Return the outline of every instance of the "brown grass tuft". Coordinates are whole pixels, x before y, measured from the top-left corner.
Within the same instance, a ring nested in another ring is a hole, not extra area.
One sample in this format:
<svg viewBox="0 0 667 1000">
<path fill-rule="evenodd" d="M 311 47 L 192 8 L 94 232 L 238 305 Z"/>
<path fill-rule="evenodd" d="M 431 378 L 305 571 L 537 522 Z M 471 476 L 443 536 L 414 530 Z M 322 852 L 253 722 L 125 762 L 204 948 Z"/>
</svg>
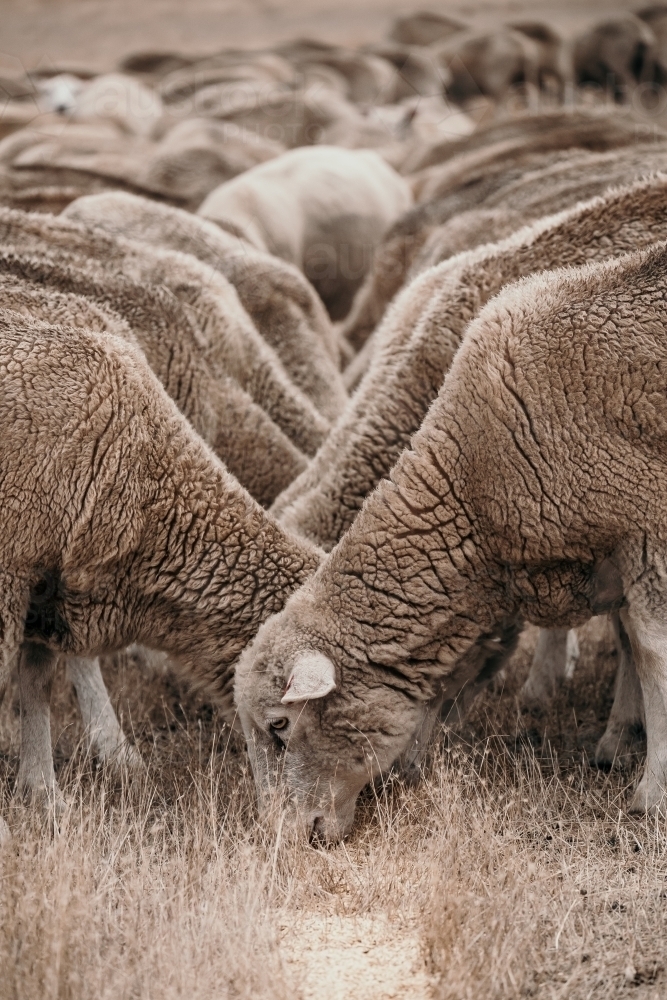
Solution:
<svg viewBox="0 0 667 1000">
<path fill-rule="evenodd" d="M 147 766 L 145 774 L 117 784 L 111 775 L 96 773 L 79 747 L 81 735 L 73 698 L 61 677 L 54 703 L 57 764 L 71 808 L 55 837 L 28 808 L 8 802 L 17 767 L 18 721 L 10 696 L 0 712 L 0 809 L 11 825 L 14 840 L 0 851 L 0 1000 L 115 998 L 302 1000 L 389 1000 L 503 1000 L 513 998 L 663 997 L 667 991 L 667 834 L 664 821 L 628 819 L 623 806 L 642 761 L 639 755 L 624 772 L 601 774 L 588 763 L 609 707 L 614 666 L 613 649 L 603 627 L 594 622 L 582 632 L 582 658 L 572 686 L 563 691 L 547 717 L 521 715 L 513 698 L 528 666 L 534 633 L 528 632 L 502 695 L 490 691 L 479 701 L 463 733 L 440 741 L 427 764 L 421 786 L 406 789 L 396 776 L 364 793 L 352 837 L 330 851 L 282 841 L 256 821 L 251 777 L 242 744 L 207 705 L 170 676 L 147 677 L 127 658 L 107 665 L 106 674 L 127 728 L 132 729 Z"/>
</svg>

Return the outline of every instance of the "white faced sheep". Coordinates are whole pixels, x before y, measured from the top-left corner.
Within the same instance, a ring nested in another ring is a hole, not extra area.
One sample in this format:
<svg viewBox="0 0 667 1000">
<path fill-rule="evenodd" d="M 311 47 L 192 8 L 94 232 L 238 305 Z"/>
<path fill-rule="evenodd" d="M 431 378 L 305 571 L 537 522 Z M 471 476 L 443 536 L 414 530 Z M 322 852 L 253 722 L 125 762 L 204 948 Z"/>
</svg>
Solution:
<svg viewBox="0 0 667 1000">
<path fill-rule="evenodd" d="M 340 319 L 348 311 L 352 298 L 369 268 L 373 251 L 388 228 L 409 206 L 412 200 L 407 183 L 374 152 L 320 146 L 293 150 L 226 183 L 211 193 L 197 213 L 242 236 L 258 249 L 270 252 L 298 266 L 318 291 L 333 319 Z"/>
<path fill-rule="evenodd" d="M 667 533 L 665 438 L 667 431 L 666 324 L 667 250 L 660 244 L 612 261 L 541 274 L 507 287 L 475 320 L 426 419 L 390 475 L 367 500 L 358 518 L 317 572 L 262 629 L 237 666 L 235 693 L 260 792 L 271 790 L 276 764 L 309 829 L 326 839 L 338 839 L 351 828 L 357 794 L 373 775 L 386 770 L 408 746 L 423 717 L 424 703 L 437 696 L 451 696 L 475 679 L 475 647 L 481 642 L 508 643 L 512 625 L 525 620 L 544 627 L 574 626 L 599 613 L 618 608 L 632 645 L 645 699 L 648 746 L 646 769 L 630 805 L 632 810 L 651 810 L 662 803 L 667 782 L 667 592 L 665 556 Z"/>
<path fill-rule="evenodd" d="M 0 688 L 4 688 L 9 671 L 18 655 L 23 735 L 17 790 L 58 804 L 49 733 L 49 691 L 57 654 L 86 656 L 121 648 L 134 640 L 170 653 L 194 682 L 205 685 L 230 714 L 233 663 L 259 626 L 314 569 L 319 559 L 314 548 L 291 537 L 252 500 L 200 439 L 164 391 L 139 351 L 113 335 L 48 326 L 4 310 L 0 315 L 0 420 L 2 424 L 2 504 L 4 515 L 1 602 Z"/>
</svg>

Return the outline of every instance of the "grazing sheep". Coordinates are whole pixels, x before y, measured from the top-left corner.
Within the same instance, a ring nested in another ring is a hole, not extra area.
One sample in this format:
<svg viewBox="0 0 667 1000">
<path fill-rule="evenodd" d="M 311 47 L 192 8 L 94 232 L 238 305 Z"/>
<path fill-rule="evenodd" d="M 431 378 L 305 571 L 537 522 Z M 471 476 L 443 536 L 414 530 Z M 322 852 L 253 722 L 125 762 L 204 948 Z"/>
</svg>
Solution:
<svg viewBox="0 0 667 1000">
<path fill-rule="evenodd" d="M 665 437 L 667 426 L 666 346 L 667 249 L 664 243 L 610 261 L 535 275 L 506 288 L 474 321 L 433 406 L 407 449 L 318 572 L 287 603 L 283 611 L 264 626 L 237 665 L 235 695 L 261 798 L 270 790 L 278 769 L 309 830 L 334 841 L 351 829 L 358 792 L 376 774 L 386 771 L 407 748 L 423 720 L 425 705 L 435 697 L 451 697 L 478 678 L 478 644 L 509 645 L 513 627 L 525 620 L 544 627 L 575 626 L 594 615 L 617 609 L 630 639 L 644 695 L 648 742 L 646 769 L 629 807 L 636 812 L 659 807 L 667 784 L 667 630 L 664 551 L 667 540 Z"/>
<path fill-rule="evenodd" d="M 107 122 L 73 123 L 63 130 L 62 122 L 43 121 L 39 119 L 39 128 L 32 125 L 6 136 L 0 142 L 0 197 L 6 206 L 27 207 L 34 205 L 38 210 L 58 212 L 70 202 L 81 195 L 108 189 L 112 184 L 118 188 L 134 187 L 133 181 L 119 177 L 120 160 L 125 177 L 129 178 L 127 148 L 138 146 L 145 152 L 151 144 L 138 137 L 123 137 L 114 126 Z M 118 154 L 118 146 L 124 150 L 123 156 Z M 102 150 L 95 154 L 90 150 Z"/>
<path fill-rule="evenodd" d="M 302 452 L 313 454 L 328 432 L 329 424 L 307 397 L 292 383 L 275 353 L 263 340 L 241 306 L 235 291 L 222 275 L 190 256 L 172 251 L 160 250 L 120 238 L 113 238 L 98 230 L 90 230 L 70 220 L 5 212 L 0 214 L 0 234 L 4 243 L 26 252 L 56 250 L 61 259 L 69 259 L 81 273 L 82 280 L 94 260 L 107 269 L 112 262 L 136 286 L 138 298 L 146 292 L 141 286 L 163 286 L 173 294 L 174 304 L 194 317 L 199 328 L 202 347 L 208 355 L 208 361 L 221 376 L 231 375 Z M 126 304 L 128 321 L 132 327 L 136 321 L 131 317 L 132 298 Z M 104 277 L 97 279 L 99 285 L 104 284 Z"/>
<path fill-rule="evenodd" d="M 442 14 L 429 11 L 423 11 L 402 16 L 396 19 L 391 29 L 389 36 L 393 41 L 407 45 L 426 46 L 464 31 L 468 25 Z"/>
<path fill-rule="evenodd" d="M 212 116 L 260 134 L 287 147 L 292 148 L 326 142 L 329 130 L 342 127 L 351 129 L 358 128 L 363 119 L 359 110 L 339 93 L 327 86 L 310 87 L 301 91 L 285 91 L 283 87 L 275 86 L 265 95 L 240 95 L 236 101 L 216 100 L 208 110 Z M 198 113 L 203 113 L 203 107 Z"/>
<path fill-rule="evenodd" d="M 369 268 L 373 251 L 388 228 L 410 205 L 411 198 L 407 184 L 376 153 L 321 146 L 295 150 L 246 172 L 211 193 L 200 208 L 198 214 L 240 234 L 258 249 L 272 253 L 300 267 L 319 293 L 333 319 L 340 319 L 347 313 L 353 296 Z"/>
<path fill-rule="evenodd" d="M 196 60 L 180 53 L 148 50 L 133 53 L 123 58 L 117 67 L 121 73 L 142 76 L 147 78 L 153 82 L 161 79 L 168 74 L 191 65 Z"/>
<path fill-rule="evenodd" d="M 416 198 L 421 201 L 444 196 L 466 181 L 479 174 L 483 176 L 506 168 L 529 167 L 538 154 L 573 152 L 580 150 L 602 152 L 629 147 L 634 149 L 642 140 L 654 143 L 667 138 L 667 131 L 657 128 L 643 131 L 635 122 L 621 114 L 615 115 L 577 115 L 577 120 L 568 124 L 566 114 L 560 128 L 555 120 L 553 129 L 533 136 L 498 141 L 422 170 L 410 181 Z"/>
<path fill-rule="evenodd" d="M 391 63 L 374 53 L 357 51 L 336 47 L 293 46 L 288 44 L 288 48 L 282 49 L 295 69 L 302 73 L 308 68 L 314 65 L 332 69 L 346 81 L 346 96 L 352 103 L 369 105 L 387 103 L 395 98 L 396 88 L 396 73 Z"/>
<path fill-rule="evenodd" d="M 581 84 L 591 83 L 610 91 L 615 100 L 621 103 L 626 102 L 638 83 L 652 81 L 654 74 L 656 39 L 649 25 L 629 12 L 597 24 L 576 39 L 574 45 L 574 66 L 577 82 Z"/>
<path fill-rule="evenodd" d="M 208 118 L 189 118 L 174 125 L 159 142 L 145 168 L 144 183 L 148 189 L 158 191 L 173 199 L 178 199 L 195 210 L 210 192 L 222 183 L 258 164 L 281 154 L 285 148 L 280 143 L 266 139 L 254 132 L 241 129 L 235 125 Z"/>
<path fill-rule="evenodd" d="M 508 97 L 512 88 L 521 84 L 537 93 L 540 81 L 539 48 L 526 34 L 504 27 L 489 32 L 473 30 L 453 36 L 431 46 L 434 58 L 447 70 L 451 77 L 447 90 L 447 97 L 462 105 L 481 96 L 487 97 L 501 105 Z"/>
<path fill-rule="evenodd" d="M 339 373 L 340 359 L 340 344 L 319 298 L 298 269 L 275 257 L 258 251 L 222 230 L 215 224 L 186 212 L 122 192 L 110 192 L 101 196 L 78 199 L 62 215 L 89 228 L 99 227 L 113 236 L 122 236 L 152 245 L 191 254 L 222 273 L 235 287 L 242 305 L 263 337 L 276 352 L 293 382 L 312 400 L 325 417 L 334 420 L 345 408 L 346 396 Z"/>
<path fill-rule="evenodd" d="M 538 81 L 541 91 L 549 91 L 552 87 L 561 101 L 572 95 L 574 79 L 571 55 L 567 50 L 562 37 L 549 25 L 542 22 L 526 21 L 517 21 L 509 24 L 510 28 L 530 39 L 537 48 L 538 56 Z"/>
<path fill-rule="evenodd" d="M 596 108 L 571 111 L 561 109 L 502 120 L 480 129 L 454 143 L 442 141 L 427 148 L 416 148 L 411 158 L 401 165 L 402 173 L 417 173 L 432 167 L 443 167 L 443 183 L 456 183 L 457 178 L 464 178 L 471 170 L 483 168 L 487 170 L 506 161 L 508 165 L 539 153 L 578 148 L 601 152 L 635 144 L 642 139 L 642 127 L 627 114 Z M 667 132 L 658 128 L 643 138 L 665 137 Z"/>
<path fill-rule="evenodd" d="M 394 225 L 378 248 L 371 271 L 356 297 L 352 308 L 341 329 L 341 333 L 357 351 L 361 348 L 382 317 L 388 304 L 416 266 L 415 262 L 430 238 L 438 241 L 437 230 L 443 235 L 443 251 L 447 252 L 448 232 L 442 228 L 450 222 L 456 231 L 455 217 L 467 211 L 492 212 L 501 208 L 512 225 L 510 213 L 526 222 L 558 211 L 602 193 L 611 185 L 626 183 L 631 180 L 667 168 L 667 144 L 641 144 L 597 154 L 575 151 L 549 153 L 489 175 L 481 171 L 477 183 L 474 175 L 449 192 L 414 208 Z M 476 225 L 470 224 L 470 249 L 480 231 Z M 427 259 L 434 263 L 434 256 L 429 253 Z"/>
<path fill-rule="evenodd" d="M 58 808 L 59 795 L 53 770 L 49 725 L 49 692 L 57 655 L 88 656 L 125 647 L 134 640 L 169 653 L 195 683 L 205 686 L 231 716 L 232 665 L 263 620 L 281 608 L 287 594 L 311 574 L 319 561 L 316 550 L 290 536 L 258 506 L 208 449 L 162 388 L 139 351 L 116 337 L 32 322 L 11 311 L 0 312 L 0 418 L 3 428 L 2 634 L 0 688 L 4 688 L 12 664 L 20 653 L 19 677 L 22 726 L 18 792 L 43 798 Z"/>
<path fill-rule="evenodd" d="M 663 176 L 629 186 L 521 229 L 502 242 L 465 253 L 425 272 L 403 291 L 376 332 L 376 352 L 368 372 L 346 410 L 305 472 L 275 501 L 272 510 L 288 528 L 328 550 L 336 544 L 355 519 L 367 495 L 388 472 L 419 427 L 440 388 L 469 323 L 481 309 L 505 284 L 539 271 L 611 258 L 667 237 L 667 179 Z"/>
<path fill-rule="evenodd" d="M 393 87 L 393 100 L 398 101 L 417 96 L 430 97 L 442 95 L 449 80 L 449 74 L 441 67 L 437 66 L 428 51 L 423 51 L 416 47 L 395 42 L 388 41 L 365 46 L 364 50 L 389 62 L 397 72 Z"/>
<path fill-rule="evenodd" d="M 0 300 L 5 308 L 42 321 L 114 334 L 140 346 L 153 370 L 191 424 L 259 503 L 267 506 L 307 466 L 306 459 L 232 377 L 217 373 L 204 352 L 200 330 L 164 289 L 144 287 L 122 278 L 109 278 L 102 268 L 89 264 L 84 267 L 34 249 L 31 254 L 0 252 Z"/>
<path fill-rule="evenodd" d="M 655 42 L 652 52 L 654 62 L 653 71 L 653 82 L 663 86 L 667 83 L 667 5 L 657 4 L 635 12 L 636 16 L 649 26 L 655 38 Z"/>
<path fill-rule="evenodd" d="M 443 378 L 468 320 L 504 283 L 542 269 L 619 254 L 667 236 L 667 219 L 663 208 L 665 181 L 659 178 L 578 207 L 554 219 L 545 219 L 495 247 L 485 248 L 428 272 L 405 290 L 377 333 L 377 358 L 347 410 L 307 470 L 276 501 L 272 509 L 287 527 L 329 549 L 337 542 L 354 519 L 365 498 L 382 475 L 386 474 L 422 419 Z M 619 658 L 619 678 L 608 727 L 599 744 L 596 759 L 601 766 L 613 763 L 615 747 L 627 745 L 641 718 L 641 704 L 626 693 L 636 691 L 631 664 Z M 541 637 L 524 694 L 528 703 L 545 702 L 547 691 L 568 670 L 566 631 L 554 637 Z"/>
<path fill-rule="evenodd" d="M 113 335 L 143 347 L 157 376 L 171 391 L 174 400 L 193 426 L 212 447 L 233 473 L 238 469 L 247 481 L 247 488 L 261 502 L 267 504 L 307 463 L 263 413 L 232 379 L 213 380 L 203 361 L 196 330 L 189 356 L 186 348 L 188 327 L 181 322 L 164 328 L 164 314 L 149 314 L 149 323 L 135 322 L 136 337 L 124 320 L 109 308 L 108 302 L 123 307 L 129 296 L 134 300 L 133 319 L 138 320 L 136 290 L 116 281 L 109 287 L 105 285 L 103 296 L 90 281 L 83 283 L 84 294 L 105 298 L 106 312 L 89 299 L 59 290 L 63 285 L 73 284 L 82 291 L 81 275 L 66 272 L 59 260 L 54 273 L 48 263 L 14 258 L 0 262 L 0 301 L 14 313 L 51 324 Z M 91 752 L 100 760 L 114 766 L 139 763 L 138 754 L 127 741 L 110 704 L 97 659 L 68 659 L 68 674 L 76 689 Z M 13 276 L 6 268 L 12 264 L 21 275 L 32 272 L 41 282 L 37 284 Z M 182 378 L 184 368 L 189 372 L 189 379 Z"/>
<path fill-rule="evenodd" d="M 240 85 L 241 92 L 245 83 L 257 84 L 293 86 L 296 82 L 294 71 L 287 60 L 275 52 L 254 53 L 237 51 L 223 53 L 204 59 L 192 60 L 187 64 L 163 76 L 159 89 L 163 102 L 170 108 L 177 104 L 181 112 L 189 113 L 196 112 L 197 95 L 201 90 L 219 84 L 230 83 Z"/>
<path fill-rule="evenodd" d="M 118 124 L 123 131 L 140 136 L 151 137 L 162 115 L 162 103 L 159 96 L 155 91 L 129 76 L 118 73 L 111 73 L 97 77 L 81 88 L 75 96 L 73 106 L 67 110 L 76 119 L 83 120 L 108 119 Z"/>
</svg>

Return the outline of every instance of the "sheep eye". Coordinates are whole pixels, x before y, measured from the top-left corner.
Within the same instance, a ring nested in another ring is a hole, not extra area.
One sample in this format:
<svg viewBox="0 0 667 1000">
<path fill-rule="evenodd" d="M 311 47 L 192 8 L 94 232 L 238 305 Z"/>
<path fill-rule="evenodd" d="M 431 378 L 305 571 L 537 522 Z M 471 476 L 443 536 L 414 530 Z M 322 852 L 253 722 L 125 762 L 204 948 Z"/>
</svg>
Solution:
<svg viewBox="0 0 667 1000">
<path fill-rule="evenodd" d="M 271 729 L 278 731 L 284 729 L 288 724 L 288 718 L 280 718 L 271 720 L 269 724 Z"/>
</svg>

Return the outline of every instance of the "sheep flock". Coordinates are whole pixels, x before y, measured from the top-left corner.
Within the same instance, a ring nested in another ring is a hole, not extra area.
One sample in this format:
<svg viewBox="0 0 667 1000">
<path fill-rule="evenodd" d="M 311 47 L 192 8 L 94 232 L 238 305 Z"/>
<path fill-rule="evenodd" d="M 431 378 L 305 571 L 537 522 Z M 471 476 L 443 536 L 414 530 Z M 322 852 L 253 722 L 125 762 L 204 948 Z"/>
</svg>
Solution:
<svg viewBox="0 0 667 1000">
<path fill-rule="evenodd" d="M 386 37 L 354 48 L 305 38 L 203 55 L 147 49 L 129 53 L 110 72 L 95 74 L 64 66 L 0 75 L 0 505 L 0 886 L 0 971 L 0 998 L 43 996 L 452 998 L 664 996 L 667 739 L 667 5 L 608 15 L 567 39 L 545 20 L 514 18 L 488 31 L 437 9 L 397 16 Z M 418 859 L 409 878 L 402 862 L 397 924 L 425 927 L 406 978 L 373 991 L 345 979 L 356 936 L 337 952 L 342 986 L 309 985 L 284 954 L 330 947 L 307 915 L 313 898 L 339 894 L 362 927 L 376 905 L 360 859 L 373 859 L 376 893 L 393 899 L 396 857 L 406 851 Z M 163 949 L 151 966 L 149 938 L 112 945 L 118 920 L 118 893 L 132 866 Z M 49 905 L 68 926 L 87 920 L 70 901 L 87 879 L 108 913 L 79 955 L 74 932 L 49 930 Z M 176 964 L 183 979 L 140 972 L 164 968 L 168 915 L 176 898 L 196 925 Z M 26 886 L 27 844 L 60 903 L 42 905 Z M 125 969 L 123 980 L 86 979 L 87 948 Z M 591 900 L 622 869 L 634 889 L 610 888 L 596 917 Z M 77 843 L 80 857 L 65 883 L 53 874 Z M 201 929 L 209 919 L 226 928 L 223 947 Z M 104 876 L 89 858 L 93 839 L 109 865 Z M 207 967 L 223 978 L 194 987 Z M 558 866 L 544 859 L 559 840 Z"/>
</svg>

